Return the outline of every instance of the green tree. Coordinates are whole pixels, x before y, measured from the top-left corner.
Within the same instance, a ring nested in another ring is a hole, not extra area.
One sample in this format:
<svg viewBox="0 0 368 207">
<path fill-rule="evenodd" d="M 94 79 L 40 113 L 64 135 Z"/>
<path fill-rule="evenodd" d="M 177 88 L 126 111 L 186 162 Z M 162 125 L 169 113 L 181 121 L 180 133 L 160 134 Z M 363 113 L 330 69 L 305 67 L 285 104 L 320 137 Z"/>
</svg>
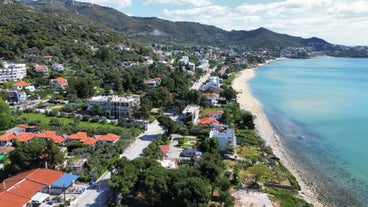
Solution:
<svg viewBox="0 0 368 207">
<path fill-rule="evenodd" d="M 102 106 L 99 104 L 95 104 L 92 106 L 91 113 L 94 115 L 101 115 L 103 111 Z"/>
<path fill-rule="evenodd" d="M 213 138 L 208 138 L 206 139 L 205 139 L 199 143 L 198 147 L 201 152 L 216 153 L 220 152 L 219 151 L 219 141 L 217 139 Z"/>
<path fill-rule="evenodd" d="M 0 130 L 6 130 L 11 128 L 15 125 L 15 121 L 14 116 L 11 115 L 10 110 L 10 109 L 6 103 L 1 99 L 0 100 Z"/>
<path fill-rule="evenodd" d="M 15 142 L 13 145 L 15 146 L 15 150 L 11 151 L 8 156 L 9 162 L 5 167 L 5 172 L 9 174 L 15 174 L 21 171 L 28 170 L 34 168 L 41 167 L 45 167 L 45 163 L 47 162 L 48 167 L 54 169 L 60 164 L 61 164 L 64 159 L 64 157 L 57 145 L 55 145 L 52 141 L 40 140 L 35 140 L 29 143 L 23 143 Z"/>
<path fill-rule="evenodd" d="M 151 167 L 143 171 L 139 189 L 147 200 L 149 202 L 153 205 L 156 206 L 160 206 L 161 202 L 167 200 L 167 196 L 169 192 L 168 179 L 168 177 L 167 170 L 160 166 L 158 167 Z"/>
<path fill-rule="evenodd" d="M 227 87 L 222 91 L 221 96 L 223 96 L 227 99 L 225 100 L 232 100 L 236 98 L 236 91 L 231 87 Z"/>
<path fill-rule="evenodd" d="M 130 193 L 130 189 L 134 187 L 137 181 L 138 177 L 138 170 L 127 158 L 123 157 L 123 158 L 116 161 L 113 165 L 117 171 L 116 174 L 112 174 L 111 178 L 108 183 L 111 188 L 116 192 L 122 193 L 123 197 L 129 194 Z"/>
<path fill-rule="evenodd" d="M 204 205 L 207 204 L 210 198 L 210 192 L 209 183 L 205 180 L 199 177 L 189 177 L 180 181 L 176 184 L 176 188 L 178 189 L 178 193 L 177 195 L 178 199 L 182 201 L 186 206 L 199 206 L 200 204 Z"/>
<path fill-rule="evenodd" d="M 259 180 L 268 178 L 270 175 L 270 171 L 268 166 L 259 164 L 261 165 L 255 165 L 249 168 L 249 172 L 253 175 L 254 183 L 257 183 Z"/>
<path fill-rule="evenodd" d="M 176 123 L 171 118 L 167 116 L 161 116 L 157 118 L 158 121 L 163 128 L 166 129 L 167 134 L 171 134 L 175 132 L 177 127 Z"/>
<path fill-rule="evenodd" d="M 202 175 L 210 181 L 212 188 L 211 193 L 212 197 L 213 195 L 218 177 L 222 174 L 224 166 L 222 162 L 222 159 L 219 153 L 206 153 L 202 154 L 202 159 L 200 162 L 200 170 L 202 173 Z"/>
</svg>

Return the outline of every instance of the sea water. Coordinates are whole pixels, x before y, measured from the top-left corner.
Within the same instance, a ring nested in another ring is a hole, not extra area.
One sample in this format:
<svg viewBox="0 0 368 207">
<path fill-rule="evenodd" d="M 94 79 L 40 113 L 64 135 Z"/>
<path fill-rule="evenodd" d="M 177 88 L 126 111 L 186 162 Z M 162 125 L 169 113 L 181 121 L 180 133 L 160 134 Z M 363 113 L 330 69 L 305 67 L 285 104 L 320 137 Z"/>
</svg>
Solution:
<svg viewBox="0 0 368 207">
<path fill-rule="evenodd" d="M 328 57 L 324 58 L 304 59 L 284 59 L 271 62 L 256 71 L 256 77 L 248 82 L 252 95 L 261 102 L 264 111 L 279 137 L 282 145 L 301 171 L 312 180 L 323 197 L 337 206 L 368 206 L 368 59 L 336 58 Z"/>
</svg>

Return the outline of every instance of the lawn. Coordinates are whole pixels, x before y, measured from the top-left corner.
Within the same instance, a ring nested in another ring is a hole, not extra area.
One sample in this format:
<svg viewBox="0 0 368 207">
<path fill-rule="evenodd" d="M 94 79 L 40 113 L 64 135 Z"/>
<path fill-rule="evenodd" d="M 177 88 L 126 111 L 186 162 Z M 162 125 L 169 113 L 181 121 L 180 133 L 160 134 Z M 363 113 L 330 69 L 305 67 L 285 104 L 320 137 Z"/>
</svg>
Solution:
<svg viewBox="0 0 368 207">
<path fill-rule="evenodd" d="M 199 117 L 204 117 L 208 116 L 209 113 L 213 111 L 224 110 L 221 108 L 208 108 L 204 109 L 201 109 L 200 112 Z"/>
<path fill-rule="evenodd" d="M 180 146 L 183 148 L 194 148 L 196 145 L 197 141 L 201 140 L 199 138 L 189 137 L 184 137 L 180 139 L 184 140 L 183 141 L 183 144 Z"/>
<path fill-rule="evenodd" d="M 119 132 L 119 134 L 131 134 L 134 136 L 138 135 L 138 134 L 142 131 L 137 128 L 128 128 L 119 126 L 114 124 L 104 123 L 96 123 L 83 121 L 79 121 L 77 125 L 77 129 L 88 129 L 88 131 L 93 131 L 97 129 L 104 132 L 110 133 Z M 44 130 L 51 128 L 49 125 L 51 119 L 55 119 L 59 120 L 62 124 L 64 126 L 72 125 L 74 124 L 75 126 L 74 119 L 70 118 L 51 116 L 46 116 L 45 114 L 39 113 L 23 113 L 18 117 L 27 120 L 27 123 L 34 122 L 39 122 L 39 126 Z"/>
</svg>

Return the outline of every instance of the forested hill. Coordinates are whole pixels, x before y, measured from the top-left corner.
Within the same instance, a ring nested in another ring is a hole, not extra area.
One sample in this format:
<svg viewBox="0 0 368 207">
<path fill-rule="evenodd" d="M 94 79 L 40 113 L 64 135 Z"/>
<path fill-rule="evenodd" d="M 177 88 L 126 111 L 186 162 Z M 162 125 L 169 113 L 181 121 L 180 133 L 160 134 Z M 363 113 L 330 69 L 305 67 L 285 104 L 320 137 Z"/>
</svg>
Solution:
<svg viewBox="0 0 368 207">
<path fill-rule="evenodd" d="M 314 45 L 320 49 L 331 45 L 324 40 L 317 38 L 306 39 L 283 34 L 279 34 L 263 28 L 251 31 L 226 31 L 216 27 L 192 22 L 173 22 L 153 17 L 152 18 L 130 17 L 114 9 L 93 4 L 79 2 L 71 0 L 41 0 L 37 1 L 27 0 L 22 0 L 22 2 L 35 9 L 60 17 L 97 24 L 114 30 L 144 43 L 160 43 L 187 46 L 192 46 L 196 45 L 205 46 L 209 45 L 216 46 L 238 45 L 250 48 L 298 47 Z"/>
<path fill-rule="evenodd" d="M 89 65 L 104 64 L 103 54 L 99 54 L 105 50 L 96 50 L 99 48 L 110 48 L 111 53 L 106 56 L 108 58 L 114 56 L 118 57 L 122 54 L 114 54 L 112 47 L 124 46 L 132 48 L 131 53 L 124 56 L 132 60 L 141 58 L 141 55 L 133 51 L 138 51 L 142 53 L 146 50 L 138 44 L 133 43 L 120 34 L 102 26 L 85 23 L 71 19 L 65 19 L 34 10 L 29 7 L 19 3 L 8 0 L 2 0 L 0 8 L 0 57 L 7 59 L 13 59 L 21 56 L 31 62 L 36 62 L 38 59 L 31 59 L 45 55 L 52 55 L 59 58 L 58 62 L 63 63 L 71 62 Z"/>
</svg>

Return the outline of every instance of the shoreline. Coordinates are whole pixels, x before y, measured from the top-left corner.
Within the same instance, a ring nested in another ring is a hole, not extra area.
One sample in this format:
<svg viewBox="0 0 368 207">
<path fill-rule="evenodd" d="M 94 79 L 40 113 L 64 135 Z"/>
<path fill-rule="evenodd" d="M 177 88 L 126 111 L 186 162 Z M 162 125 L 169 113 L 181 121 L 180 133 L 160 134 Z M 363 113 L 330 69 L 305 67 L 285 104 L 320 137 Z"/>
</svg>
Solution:
<svg viewBox="0 0 368 207">
<path fill-rule="evenodd" d="M 254 67 L 245 69 L 237 73 L 232 83 L 233 90 L 240 92 L 237 95 L 237 102 L 239 103 L 240 109 L 249 111 L 256 117 L 254 121 L 257 133 L 261 138 L 265 140 L 267 145 L 270 146 L 275 156 L 279 157 L 281 163 L 293 174 L 301 188 L 299 195 L 303 197 L 306 201 L 314 206 L 320 207 L 324 206 L 321 202 L 318 195 L 313 183 L 310 182 L 297 167 L 283 148 L 278 137 L 270 123 L 266 115 L 264 114 L 261 103 L 253 97 L 246 82 L 255 77 L 256 70 L 274 60 L 270 60 L 265 63 L 259 64 Z"/>
</svg>

